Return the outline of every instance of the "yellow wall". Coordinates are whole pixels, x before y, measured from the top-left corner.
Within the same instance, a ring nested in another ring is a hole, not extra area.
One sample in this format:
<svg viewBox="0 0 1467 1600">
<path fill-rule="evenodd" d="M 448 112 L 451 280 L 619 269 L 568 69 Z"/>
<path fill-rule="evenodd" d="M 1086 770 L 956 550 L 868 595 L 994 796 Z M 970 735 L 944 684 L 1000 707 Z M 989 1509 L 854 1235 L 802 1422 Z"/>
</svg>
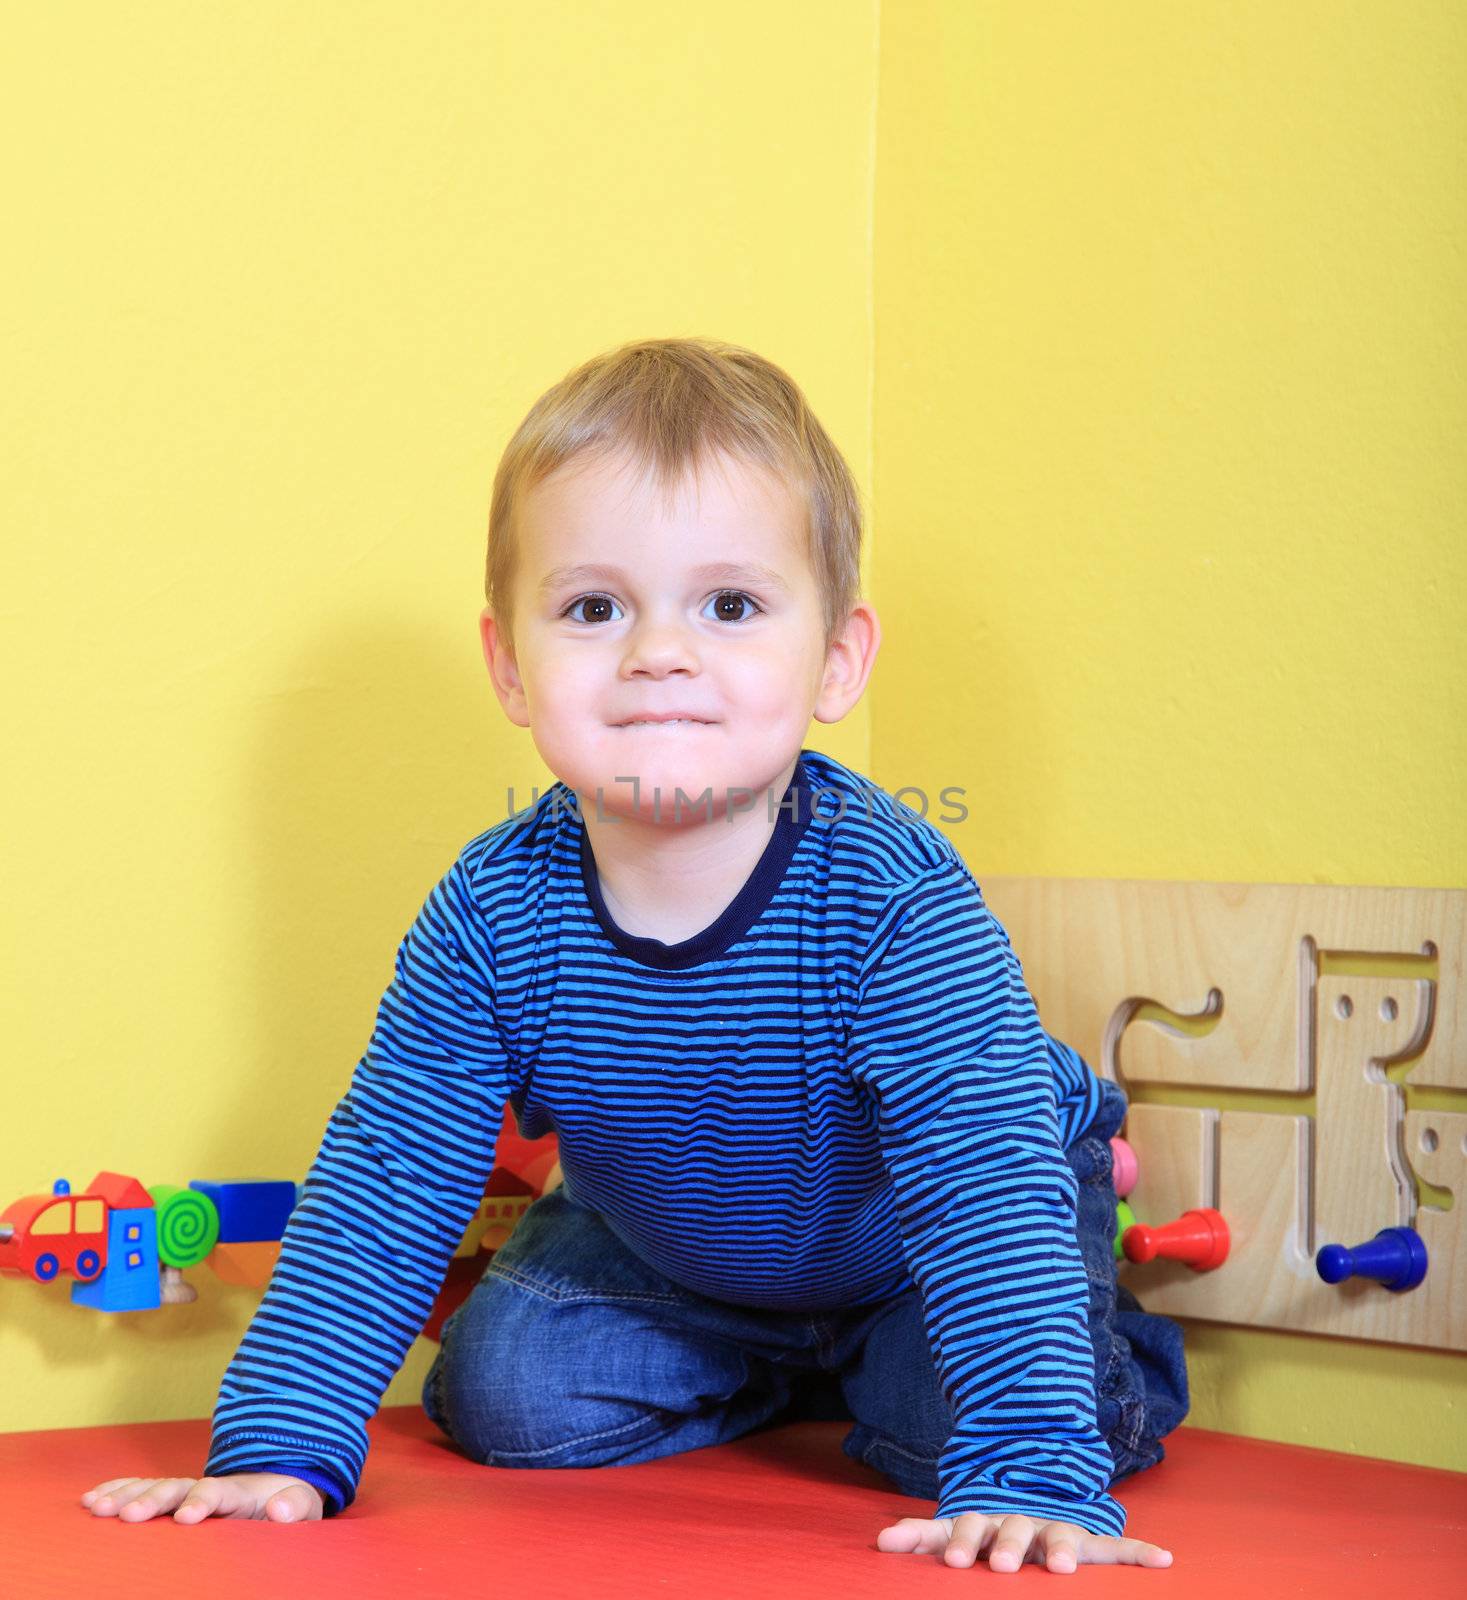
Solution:
<svg viewBox="0 0 1467 1600">
<path fill-rule="evenodd" d="M 846 453 L 875 512 L 867 573 L 886 637 L 871 692 L 848 721 L 809 740 L 890 785 L 965 786 L 971 816 L 948 832 L 982 873 L 1441 884 L 1467 882 L 1463 801 L 1463 226 L 1458 217 L 1465 28 L 1451 6 L 940 3 L 673 4 L 197 6 L 7 8 L 0 125 L 14 159 L 5 211 L 26 249 L 3 268 L 6 597 L 8 1115 L 0 1121 L 0 1202 L 113 1167 L 154 1183 L 250 1173 L 302 1176 L 368 1034 L 398 938 L 457 848 L 549 777 L 486 683 L 475 637 L 488 483 L 507 435 L 545 384 L 592 352 L 643 334 L 702 333 L 749 343 L 791 370 Z M 74 1309 L 64 1289 L 0 1280 L 0 1429 L 204 1415 L 257 1296 L 196 1271 L 200 1302 L 141 1317 Z M 1450 1406 L 1460 1357 L 1189 1324 L 1197 1424 L 1462 1468 Z M 411 1402 L 434 1346 L 420 1340 L 385 1399 Z"/>
<path fill-rule="evenodd" d="M 869 493 L 871 198 L 878 26 L 875 5 L 639 3 L 199 5 L 8 6 L 0 61 L 0 128 L 13 168 L 0 313 L 7 323 L 0 514 L 6 533 L 5 651 L 7 1102 L 0 1124 L 0 1202 L 114 1169 L 153 1183 L 253 1174 L 302 1178 L 366 1040 L 403 931 L 460 847 L 553 778 L 499 708 L 481 661 L 478 630 L 489 487 L 500 450 L 536 395 L 591 353 L 640 335 L 711 334 L 764 350 L 796 374 Z M 144 1315 L 101 1315 L 70 1305 L 66 1288 L 0 1278 L 0 1430 L 206 1415 L 259 1292 L 221 1286 L 202 1268 L 197 1304 Z M 871 763 L 865 704 L 823 746 L 864 771 Z M 386 1402 L 414 1402 L 434 1345 L 419 1339 Z"/>
</svg>

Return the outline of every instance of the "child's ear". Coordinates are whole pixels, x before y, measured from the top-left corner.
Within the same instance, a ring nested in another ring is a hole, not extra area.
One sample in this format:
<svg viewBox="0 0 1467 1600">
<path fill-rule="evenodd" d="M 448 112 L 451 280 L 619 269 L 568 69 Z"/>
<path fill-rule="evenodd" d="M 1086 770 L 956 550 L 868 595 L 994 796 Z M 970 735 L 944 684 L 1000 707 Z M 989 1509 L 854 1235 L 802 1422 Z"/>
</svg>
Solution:
<svg viewBox="0 0 1467 1600">
<path fill-rule="evenodd" d="M 854 607 L 831 645 L 826 659 L 824 675 L 813 713 L 820 722 L 838 722 L 860 699 L 871 673 L 881 641 L 881 627 L 874 607 L 868 601 L 860 601 Z"/>
<path fill-rule="evenodd" d="M 491 608 L 487 606 L 481 611 L 479 619 L 482 651 L 495 691 L 506 714 L 517 726 L 526 727 L 530 725 L 527 701 L 514 655 L 503 639 L 499 625 Z"/>
</svg>

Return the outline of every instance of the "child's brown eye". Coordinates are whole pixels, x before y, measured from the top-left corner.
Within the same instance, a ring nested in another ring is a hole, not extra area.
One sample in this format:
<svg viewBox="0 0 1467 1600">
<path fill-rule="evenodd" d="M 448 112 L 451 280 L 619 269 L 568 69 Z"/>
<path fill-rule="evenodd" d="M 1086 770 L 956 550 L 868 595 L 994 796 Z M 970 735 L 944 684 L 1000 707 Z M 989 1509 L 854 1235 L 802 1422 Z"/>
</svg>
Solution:
<svg viewBox="0 0 1467 1600">
<path fill-rule="evenodd" d="M 574 615 L 576 620 L 587 622 L 597 622 L 610 620 L 605 614 L 605 608 L 613 607 L 614 603 L 609 597 L 594 594 L 580 597 L 569 605 L 563 615 Z M 588 606 L 602 608 L 601 613 L 594 616 L 587 616 L 583 608 Z"/>
<path fill-rule="evenodd" d="M 719 621 L 744 621 L 744 613 L 741 608 L 737 615 L 729 615 L 725 608 L 731 605 L 740 608 L 746 606 L 754 606 L 752 599 L 741 591 L 721 591 L 714 599 L 713 604 L 718 608 L 717 615 Z"/>
</svg>

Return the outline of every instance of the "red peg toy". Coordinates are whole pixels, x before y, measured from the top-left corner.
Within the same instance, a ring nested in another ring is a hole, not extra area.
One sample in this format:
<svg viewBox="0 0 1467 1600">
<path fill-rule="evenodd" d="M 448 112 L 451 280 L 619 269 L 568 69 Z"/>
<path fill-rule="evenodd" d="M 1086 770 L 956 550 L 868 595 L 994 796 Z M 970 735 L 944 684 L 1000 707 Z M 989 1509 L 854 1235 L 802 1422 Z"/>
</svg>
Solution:
<svg viewBox="0 0 1467 1600">
<path fill-rule="evenodd" d="M 1134 1263 L 1148 1262 L 1158 1257 L 1184 1262 L 1197 1271 L 1212 1270 L 1221 1265 L 1228 1255 L 1230 1240 L 1229 1230 L 1221 1213 L 1213 1208 L 1199 1208 L 1186 1211 L 1176 1220 L 1158 1228 L 1137 1224 L 1126 1229 L 1122 1237 L 1122 1248 L 1127 1259 Z"/>
</svg>

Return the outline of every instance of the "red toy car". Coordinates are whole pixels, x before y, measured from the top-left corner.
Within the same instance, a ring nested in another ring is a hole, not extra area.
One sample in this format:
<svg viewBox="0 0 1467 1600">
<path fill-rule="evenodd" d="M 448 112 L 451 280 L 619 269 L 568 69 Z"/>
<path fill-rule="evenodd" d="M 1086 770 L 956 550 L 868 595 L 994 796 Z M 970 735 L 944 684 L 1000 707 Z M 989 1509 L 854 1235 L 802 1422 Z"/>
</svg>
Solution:
<svg viewBox="0 0 1467 1600">
<path fill-rule="evenodd" d="M 38 1282 L 50 1282 L 62 1269 L 69 1272 L 80 1282 L 88 1282 L 98 1277 L 106 1262 L 107 1199 L 91 1192 L 72 1197 L 64 1179 L 59 1181 L 52 1195 L 32 1195 L 16 1200 L 0 1216 L 0 1273 L 31 1277 Z"/>
</svg>

